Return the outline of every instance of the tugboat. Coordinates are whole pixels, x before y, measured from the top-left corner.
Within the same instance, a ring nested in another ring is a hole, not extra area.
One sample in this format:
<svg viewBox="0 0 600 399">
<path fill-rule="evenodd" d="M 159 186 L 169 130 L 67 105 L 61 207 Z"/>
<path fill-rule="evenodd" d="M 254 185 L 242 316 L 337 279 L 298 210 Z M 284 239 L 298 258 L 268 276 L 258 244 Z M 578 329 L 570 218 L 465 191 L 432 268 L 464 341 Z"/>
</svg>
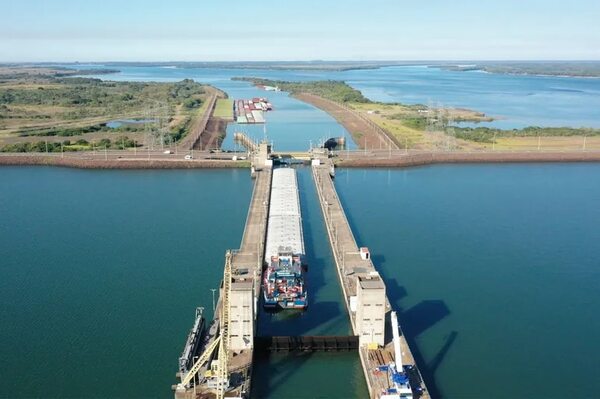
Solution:
<svg viewBox="0 0 600 399">
<path fill-rule="evenodd" d="M 301 259 L 299 255 L 295 255 L 288 249 L 287 251 L 282 248 L 277 255 L 271 257 L 271 263 L 265 271 L 263 285 L 264 307 L 274 309 L 274 308 L 289 309 L 305 309 L 307 306 L 307 295 L 304 282 Z"/>
</svg>

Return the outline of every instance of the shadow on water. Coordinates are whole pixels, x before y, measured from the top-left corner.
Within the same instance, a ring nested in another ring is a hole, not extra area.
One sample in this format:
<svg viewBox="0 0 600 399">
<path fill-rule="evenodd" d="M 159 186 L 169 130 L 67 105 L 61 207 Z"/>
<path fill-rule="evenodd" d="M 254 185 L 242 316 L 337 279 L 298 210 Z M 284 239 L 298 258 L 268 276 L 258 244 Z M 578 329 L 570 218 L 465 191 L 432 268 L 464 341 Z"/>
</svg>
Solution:
<svg viewBox="0 0 600 399">
<path fill-rule="evenodd" d="M 275 355 L 268 352 L 260 352 L 255 354 L 254 358 L 255 368 L 253 379 L 255 381 L 262 381 L 265 383 L 259 384 L 252 384 L 250 398 L 263 398 L 268 397 L 290 379 L 292 375 L 301 370 L 303 365 L 312 358 L 312 353 L 292 353 Z"/>
<path fill-rule="evenodd" d="M 260 322 L 261 328 L 258 335 L 265 336 L 294 336 L 307 335 L 312 330 L 319 327 L 318 335 L 336 335 L 337 326 L 327 322 L 339 315 L 340 311 L 340 303 L 329 301 L 324 302 L 319 302 L 314 309 L 309 308 L 305 311 L 291 311 L 267 312 L 261 309 Z"/>
<path fill-rule="evenodd" d="M 458 331 L 452 331 L 446 338 L 446 340 L 444 344 L 433 359 L 429 363 L 428 367 L 430 372 L 433 374 L 436 372 L 443 360 L 446 355 L 456 339 L 458 335 Z"/>
<path fill-rule="evenodd" d="M 440 365 L 456 339 L 458 332 L 453 330 L 447 337 L 445 342 L 435 356 L 427 363 L 417 344 L 417 338 L 427 330 L 449 315 L 450 311 L 444 301 L 440 300 L 424 300 L 409 309 L 403 309 L 399 304 L 402 299 L 407 296 L 407 290 L 402 286 L 400 286 L 395 278 L 387 279 L 384 277 L 386 284 L 386 289 L 388 297 L 392 306 L 397 312 L 402 331 L 429 391 L 431 397 L 441 398 L 442 395 L 436 383 L 435 374 Z M 391 323 L 387 323 L 386 336 L 392 336 Z"/>
<path fill-rule="evenodd" d="M 431 396 L 440 399 L 442 395 L 436 383 L 435 374 L 458 336 L 458 331 L 451 331 L 440 349 L 430 362 L 426 361 L 417 344 L 418 337 L 427 330 L 449 315 L 450 311 L 446 304 L 443 300 L 424 300 L 409 309 L 404 309 L 400 304 L 403 299 L 409 295 L 406 288 L 398 284 L 397 278 L 387 278 L 382 266 L 386 263 L 385 255 L 372 253 L 372 260 L 375 266 L 379 271 L 386 284 L 386 292 L 392 308 L 396 310 L 403 333 Z M 356 228 L 356 223 L 351 213 L 346 212 L 346 215 L 358 245 L 364 243 L 360 229 Z M 391 336 L 391 323 L 387 323 L 386 336 Z M 345 201 L 340 197 L 343 207 Z"/>
</svg>

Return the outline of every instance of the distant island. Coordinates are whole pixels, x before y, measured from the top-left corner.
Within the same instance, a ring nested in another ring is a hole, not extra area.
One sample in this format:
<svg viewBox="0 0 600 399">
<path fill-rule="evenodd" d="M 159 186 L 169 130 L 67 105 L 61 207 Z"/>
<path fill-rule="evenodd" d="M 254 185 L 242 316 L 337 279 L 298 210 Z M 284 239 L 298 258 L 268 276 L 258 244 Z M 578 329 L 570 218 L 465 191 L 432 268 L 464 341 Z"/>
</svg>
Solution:
<svg viewBox="0 0 600 399">
<path fill-rule="evenodd" d="M 120 72 L 120 70 L 103 68 L 91 70 L 52 66 L 43 64 L 0 64 L 0 82 L 22 78 L 26 78 L 30 79 L 41 78 L 45 79 L 50 78 L 70 77 L 88 75 L 96 75 L 111 74 Z"/>
<path fill-rule="evenodd" d="M 600 77 L 600 61 L 514 61 L 494 62 L 488 61 L 472 63 L 468 61 L 450 64 L 444 63 L 430 65 L 430 67 L 453 71 L 482 71 L 490 73 L 504 74 L 525 75 L 560 76 L 575 77 Z"/>
<path fill-rule="evenodd" d="M 205 62 L 181 62 L 177 61 L 169 62 L 114 62 L 98 63 L 97 65 L 119 68 L 120 67 L 150 67 L 193 68 L 246 69 L 285 70 L 327 71 L 341 71 L 367 69 L 376 69 L 389 66 L 423 65 L 423 62 L 385 61 L 322 61 L 317 60 L 313 61 L 225 61 L 221 62 L 217 61 Z M 76 67 L 77 64 L 72 64 Z"/>
<path fill-rule="evenodd" d="M 455 61 L 433 60 L 407 61 L 379 61 L 375 60 L 357 61 L 330 61 L 314 60 L 312 61 L 223 61 L 189 62 L 176 61 L 164 62 L 121 62 L 87 63 L 86 65 L 98 66 L 98 69 L 79 69 L 80 63 L 65 63 L 58 67 L 52 63 L 12 64 L 0 64 L 0 71 L 10 68 L 28 69 L 34 71 L 38 68 L 55 70 L 57 76 L 64 76 L 110 74 L 119 72 L 119 68 L 130 67 L 187 68 L 243 69 L 338 72 L 356 70 L 378 69 L 388 67 L 419 66 L 454 71 L 479 71 L 502 74 L 581 77 L 600 77 L 600 61 Z"/>
</svg>

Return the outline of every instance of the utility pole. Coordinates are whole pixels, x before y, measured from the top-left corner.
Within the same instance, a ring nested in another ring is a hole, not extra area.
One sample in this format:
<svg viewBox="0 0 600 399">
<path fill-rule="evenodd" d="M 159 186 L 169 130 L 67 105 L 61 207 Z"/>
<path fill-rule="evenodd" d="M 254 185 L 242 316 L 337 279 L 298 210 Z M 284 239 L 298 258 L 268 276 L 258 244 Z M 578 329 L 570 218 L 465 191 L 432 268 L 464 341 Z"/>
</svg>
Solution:
<svg viewBox="0 0 600 399">
<path fill-rule="evenodd" d="M 104 148 L 105 152 L 104 150 L 105 156 L 105 160 L 107 160 L 107 147 L 105 144 Z"/>
<path fill-rule="evenodd" d="M 584 136 L 583 145 L 583 151 L 587 150 L 586 149 L 586 146 L 587 136 Z"/>
<path fill-rule="evenodd" d="M 541 147 L 541 136 L 538 136 L 538 151 L 540 151 Z"/>
</svg>

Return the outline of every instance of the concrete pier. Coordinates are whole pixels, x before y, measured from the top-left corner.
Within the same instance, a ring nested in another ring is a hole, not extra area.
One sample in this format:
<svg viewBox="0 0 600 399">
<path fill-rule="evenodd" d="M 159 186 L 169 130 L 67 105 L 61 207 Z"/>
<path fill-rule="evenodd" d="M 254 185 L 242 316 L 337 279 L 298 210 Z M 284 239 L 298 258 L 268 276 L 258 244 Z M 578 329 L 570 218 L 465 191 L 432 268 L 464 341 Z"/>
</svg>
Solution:
<svg viewBox="0 0 600 399">
<path fill-rule="evenodd" d="M 390 316 L 392 309 L 385 292 L 385 284 L 374 266 L 367 248 L 359 248 L 357 244 L 336 191 L 332 178 L 332 164 L 328 158 L 313 161 L 312 171 L 319 199 L 344 296 L 344 300 L 350 319 L 354 334 L 359 337 L 359 354 L 369 391 L 370 398 L 377 399 L 391 386 L 386 373 L 376 372 L 377 367 L 389 364 L 394 359 Z M 403 365 L 414 365 L 412 386 L 419 382 L 423 392 L 413 392 L 416 397 L 429 398 L 429 394 L 415 364 L 411 351 L 403 334 L 400 338 Z"/>
<path fill-rule="evenodd" d="M 255 182 L 246 221 L 240 249 L 227 251 L 224 276 L 219 292 L 219 297 L 215 317 L 219 326 L 219 334 L 204 346 L 210 349 L 211 353 L 198 354 L 197 368 L 193 368 L 186 375 L 180 376 L 182 383 L 175 386 L 175 399 L 215 398 L 228 397 L 247 398 L 250 393 L 253 356 L 263 260 L 272 177 L 272 169 L 267 161 L 269 156 L 268 146 L 261 143 L 252 155 L 253 165 L 261 165 L 253 170 Z M 226 381 L 227 387 L 224 391 L 218 388 Z M 219 344 L 212 347 L 210 342 L 220 340 Z M 227 361 L 223 363 L 225 356 Z"/>
</svg>

